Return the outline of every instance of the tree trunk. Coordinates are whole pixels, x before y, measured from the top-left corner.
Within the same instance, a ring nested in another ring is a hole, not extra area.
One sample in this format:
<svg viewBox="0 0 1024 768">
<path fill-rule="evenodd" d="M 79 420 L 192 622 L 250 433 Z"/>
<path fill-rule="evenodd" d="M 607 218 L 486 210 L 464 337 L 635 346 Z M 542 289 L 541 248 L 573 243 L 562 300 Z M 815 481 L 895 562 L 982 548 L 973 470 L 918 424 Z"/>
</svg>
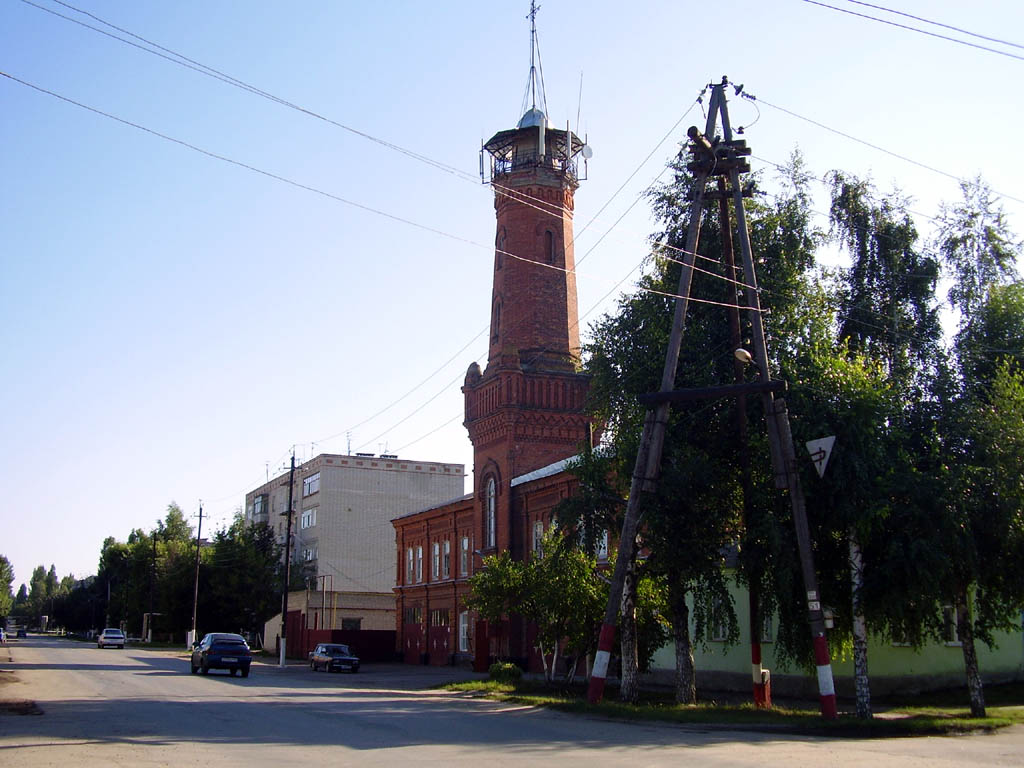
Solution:
<svg viewBox="0 0 1024 768">
<path fill-rule="evenodd" d="M 676 702 L 682 704 L 696 704 L 696 689 L 693 650 L 689 630 L 689 609 L 686 602 L 686 592 L 679 586 L 670 586 L 670 598 L 672 609 L 673 630 L 676 666 Z"/>
<path fill-rule="evenodd" d="M 969 694 L 971 715 L 976 718 L 986 718 L 986 712 L 982 682 L 977 658 L 966 590 L 962 590 L 957 597 L 956 605 L 957 631 L 963 654 Z"/>
<path fill-rule="evenodd" d="M 856 699 L 856 713 L 858 718 L 867 719 L 872 718 L 870 686 L 868 671 L 868 642 L 866 625 L 861 597 L 863 584 L 863 563 L 861 549 L 852 531 L 849 536 L 849 556 L 851 570 L 854 668 Z"/>
<path fill-rule="evenodd" d="M 549 669 L 547 660 L 547 656 L 544 647 L 543 643 L 538 637 L 537 643 L 538 643 L 537 647 L 540 653 L 545 680 L 546 684 L 551 682 L 551 677 L 549 673 Z"/>
<path fill-rule="evenodd" d="M 637 576 L 635 559 L 631 559 L 626 569 L 621 602 L 621 643 L 620 700 L 627 703 L 637 703 L 639 696 L 637 631 L 636 610 Z"/>
</svg>

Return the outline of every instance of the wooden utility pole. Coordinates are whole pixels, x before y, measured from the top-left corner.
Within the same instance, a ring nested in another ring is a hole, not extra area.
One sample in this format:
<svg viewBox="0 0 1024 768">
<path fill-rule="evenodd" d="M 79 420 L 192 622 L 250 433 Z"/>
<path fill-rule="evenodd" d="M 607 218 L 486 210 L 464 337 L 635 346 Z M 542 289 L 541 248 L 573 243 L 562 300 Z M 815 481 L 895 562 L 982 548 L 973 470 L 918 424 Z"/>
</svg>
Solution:
<svg viewBox="0 0 1024 768">
<path fill-rule="evenodd" d="M 282 601 L 279 666 L 283 668 L 286 664 L 286 647 L 287 625 L 288 595 L 290 584 L 291 550 L 291 534 L 293 510 L 293 499 L 295 464 L 295 454 L 293 446 L 289 477 L 288 503 L 285 551 L 285 565 L 284 582 L 282 594 Z"/>
<path fill-rule="evenodd" d="M 620 547 L 610 587 L 609 598 L 588 688 L 588 701 L 596 703 L 602 700 L 627 566 L 633 558 L 640 513 L 639 506 L 641 491 L 652 490 L 659 471 L 670 404 L 666 400 L 648 410 L 645 418 L 620 539 Z M 673 391 L 699 233 L 704 189 L 710 171 L 700 170 L 694 184 L 694 198 L 675 304 L 675 312 L 659 392 L 667 393 Z M 720 88 L 713 90 L 708 115 L 705 135 L 714 135 L 718 105 L 723 93 Z"/>
<path fill-rule="evenodd" d="M 199 503 L 199 521 L 197 530 L 196 545 L 194 583 L 194 594 L 190 640 L 189 645 L 196 642 L 198 594 L 200 565 L 201 531 L 203 515 L 202 502 Z"/>
<path fill-rule="evenodd" d="M 650 408 L 645 419 L 620 541 L 620 551 L 610 590 L 610 595 L 587 698 L 594 704 L 602 697 L 623 582 L 625 562 L 632 556 L 638 527 L 640 490 L 653 491 L 659 473 L 670 401 L 760 392 L 763 402 L 776 488 L 788 490 L 795 525 L 818 675 L 822 716 L 836 718 L 835 692 L 805 510 L 785 401 L 773 395 L 782 385 L 771 380 L 751 245 L 744 210 L 740 173 L 750 171 L 743 157 L 751 153 L 744 141 L 734 141 L 725 92 L 728 81 L 725 77 L 720 84 L 713 85 L 704 135 L 692 126 L 688 132 L 693 161 L 687 167 L 695 173 L 689 226 L 671 334 L 659 393 L 641 398 Z M 747 309 L 750 315 L 753 356 L 759 375 L 758 383 L 678 391 L 673 390 L 699 232 L 706 183 L 710 175 L 729 177 L 742 260 Z M 717 117 L 721 116 L 722 139 L 715 138 Z"/>
</svg>

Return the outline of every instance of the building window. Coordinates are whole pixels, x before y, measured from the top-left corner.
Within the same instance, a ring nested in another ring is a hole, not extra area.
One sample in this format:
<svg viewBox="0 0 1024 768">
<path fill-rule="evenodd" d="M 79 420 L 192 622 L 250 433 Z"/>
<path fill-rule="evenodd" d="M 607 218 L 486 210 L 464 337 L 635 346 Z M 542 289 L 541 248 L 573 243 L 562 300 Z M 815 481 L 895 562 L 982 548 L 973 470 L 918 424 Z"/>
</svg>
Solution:
<svg viewBox="0 0 1024 768">
<path fill-rule="evenodd" d="M 460 558 L 460 576 L 467 576 L 469 569 L 469 556 L 470 548 L 468 535 L 461 537 Z"/>
<path fill-rule="evenodd" d="M 359 631 L 361 628 L 361 618 L 342 618 L 341 623 L 341 630 L 350 630 Z"/>
<path fill-rule="evenodd" d="M 409 584 L 414 583 L 414 561 L 413 550 L 410 546 L 407 550 L 406 577 L 406 583 Z"/>
<path fill-rule="evenodd" d="M 555 237 L 553 232 L 549 230 L 545 230 L 545 256 L 547 263 L 552 264 L 555 260 Z"/>
<path fill-rule="evenodd" d="M 301 528 L 305 529 L 313 527 L 316 525 L 316 516 L 317 508 L 313 507 L 302 512 L 301 519 Z"/>
<path fill-rule="evenodd" d="M 417 546 L 416 551 L 416 564 L 415 568 L 416 574 L 416 582 L 418 583 L 422 582 L 423 572 L 423 550 L 422 546 Z"/>
<path fill-rule="evenodd" d="M 599 561 L 608 559 L 608 554 L 609 534 L 607 530 L 604 530 L 598 539 L 596 549 L 596 557 Z"/>
<path fill-rule="evenodd" d="M 449 625 L 449 613 L 447 609 L 434 609 L 430 611 L 430 626 L 436 627 L 447 626 Z"/>
<path fill-rule="evenodd" d="M 958 633 L 956 609 L 953 605 L 945 605 L 942 609 L 942 636 L 943 642 L 947 645 L 960 645 L 960 641 Z"/>
<path fill-rule="evenodd" d="M 440 569 L 440 546 L 439 542 L 434 542 L 432 549 L 432 562 L 431 579 L 435 581 L 439 579 Z"/>
<path fill-rule="evenodd" d="M 773 617 L 769 615 L 763 617 L 762 622 L 761 636 L 760 638 L 762 643 L 770 643 L 774 641 L 774 634 Z"/>
<path fill-rule="evenodd" d="M 533 527 L 533 550 L 538 558 L 543 557 L 543 546 L 544 526 L 542 521 L 535 521 Z"/>
<path fill-rule="evenodd" d="M 468 611 L 464 611 L 459 613 L 459 631 L 458 648 L 460 652 L 467 653 L 470 649 L 470 643 L 469 628 L 470 624 Z"/>
<path fill-rule="evenodd" d="M 320 473 L 318 472 L 303 479 L 303 497 L 307 497 L 320 491 Z"/>
<path fill-rule="evenodd" d="M 450 576 L 451 546 L 449 540 L 444 540 L 443 545 L 442 572 L 442 578 L 446 579 L 451 577 Z"/>
<path fill-rule="evenodd" d="M 506 244 L 506 231 L 505 227 L 500 227 L 496 234 L 496 259 L 495 261 L 497 270 L 503 269 L 504 251 Z"/>
<path fill-rule="evenodd" d="M 317 547 L 304 548 L 302 554 L 303 560 L 307 562 L 312 561 L 317 559 Z"/>
<path fill-rule="evenodd" d="M 405 625 L 418 625 L 422 623 L 422 609 L 419 605 L 405 608 L 404 621 Z"/>
<path fill-rule="evenodd" d="M 718 642 L 724 642 L 727 638 L 727 630 L 724 605 L 720 599 L 714 598 L 712 606 L 709 631 L 711 641 Z"/>
<path fill-rule="evenodd" d="M 262 494 L 254 497 L 252 511 L 253 516 L 260 516 L 268 513 L 267 500 L 267 494 Z"/>
<path fill-rule="evenodd" d="M 491 334 L 492 340 L 496 341 L 499 339 L 501 318 L 501 300 L 496 300 L 493 307 L 492 314 Z"/>
<path fill-rule="evenodd" d="M 487 480 L 486 491 L 485 520 L 485 540 L 487 548 L 494 548 L 496 540 L 496 483 L 493 477 Z"/>
</svg>

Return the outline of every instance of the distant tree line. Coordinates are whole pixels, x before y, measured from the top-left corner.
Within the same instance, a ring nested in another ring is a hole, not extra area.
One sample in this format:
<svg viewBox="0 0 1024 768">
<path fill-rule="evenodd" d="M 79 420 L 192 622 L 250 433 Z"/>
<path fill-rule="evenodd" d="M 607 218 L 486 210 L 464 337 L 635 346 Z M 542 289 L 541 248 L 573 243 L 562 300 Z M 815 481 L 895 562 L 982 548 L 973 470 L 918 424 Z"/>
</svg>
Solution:
<svg viewBox="0 0 1024 768">
<path fill-rule="evenodd" d="M 8 615 L 32 627 L 40 627 L 45 615 L 49 627 L 80 633 L 108 626 L 122 626 L 130 636 L 142 636 L 145 614 L 150 614 L 154 638 L 183 641 L 192 624 L 196 547 L 195 532 L 178 505 L 171 502 L 164 518 L 148 531 L 137 527 L 123 542 L 109 536 L 102 544 L 96 575 L 79 580 L 70 575 L 58 580 L 55 568 L 36 567 L 28 585 L 22 584 L 16 596 L 11 594 L 12 574 L 8 560 L 0 555 L 0 617 Z M 268 526 L 247 524 L 239 512 L 230 525 L 217 531 L 200 548 L 197 629 L 200 635 L 207 631 L 262 632 L 265 621 L 280 610 L 280 597 L 283 580 L 282 550 Z"/>
</svg>

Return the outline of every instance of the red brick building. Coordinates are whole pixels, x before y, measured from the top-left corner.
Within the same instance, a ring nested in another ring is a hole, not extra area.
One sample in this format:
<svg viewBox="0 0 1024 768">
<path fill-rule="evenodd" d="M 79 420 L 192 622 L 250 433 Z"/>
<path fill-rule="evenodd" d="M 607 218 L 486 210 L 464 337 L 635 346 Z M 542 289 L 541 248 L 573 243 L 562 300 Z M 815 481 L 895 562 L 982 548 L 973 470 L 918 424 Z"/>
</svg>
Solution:
<svg viewBox="0 0 1024 768">
<path fill-rule="evenodd" d="M 397 636 L 404 659 L 410 663 L 446 664 L 498 655 L 527 662 L 532 654 L 528 629 L 516 621 L 487 630 L 489 638 L 477 637 L 484 630 L 462 604 L 468 580 L 484 556 L 507 550 L 520 559 L 534 548 L 535 537 L 550 520 L 552 507 L 573 490 L 574 478 L 564 471 L 565 460 L 576 453 L 589 432 L 584 408 L 589 380 L 578 372 L 579 339 L 573 244 L 574 193 L 578 186 L 577 160 L 590 152 L 573 132 L 555 128 L 536 105 L 523 116 L 516 128 L 499 132 L 484 145 L 490 158 L 496 225 L 489 354 L 485 370 L 471 363 L 464 382 L 465 424 L 474 448 L 473 492 L 461 499 L 394 519 L 397 545 Z"/>
</svg>

